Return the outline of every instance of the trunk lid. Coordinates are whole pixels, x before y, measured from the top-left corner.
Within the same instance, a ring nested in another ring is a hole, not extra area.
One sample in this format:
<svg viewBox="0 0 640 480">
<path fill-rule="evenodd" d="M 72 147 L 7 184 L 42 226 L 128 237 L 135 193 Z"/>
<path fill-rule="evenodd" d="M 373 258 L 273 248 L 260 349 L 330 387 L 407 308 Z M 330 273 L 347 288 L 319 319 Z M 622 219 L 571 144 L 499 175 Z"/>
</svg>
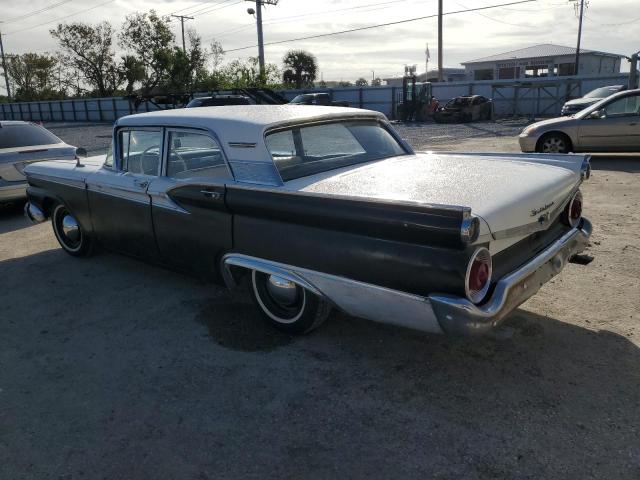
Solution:
<svg viewBox="0 0 640 480">
<path fill-rule="evenodd" d="M 493 234 L 536 222 L 540 215 L 560 207 L 581 180 L 580 166 L 584 157 L 580 156 L 570 160 L 544 156 L 502 155 L 490 155 L 440 154 L 426 153 L 396 157 L 363 165 L 336 170 L 288 182 L 285 186 L 299 191 L 429 204 L 465 206 L 472 208 L 472 213 L 484 219 Z"/>
<path fill-rule="evenodd" d="M 72 160 L 75 156 L 75 148 L 63 143 L 48 145 L 28 146 L 9 148 L 0 150 L 0 177 L 8 181 L 18 181 L 25 180 L 24 172 L 24 168 L 31 163 L 50 160 Z"/>
</svg>

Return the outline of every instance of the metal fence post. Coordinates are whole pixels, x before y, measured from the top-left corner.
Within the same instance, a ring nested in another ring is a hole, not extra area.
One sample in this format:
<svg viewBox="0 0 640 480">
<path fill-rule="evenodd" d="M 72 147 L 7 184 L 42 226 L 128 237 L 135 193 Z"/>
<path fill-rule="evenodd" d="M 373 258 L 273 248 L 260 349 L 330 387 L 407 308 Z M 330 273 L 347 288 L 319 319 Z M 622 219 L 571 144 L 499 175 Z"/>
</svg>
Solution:
<svg viewBox="0 0 640 480">
<path fill-rule="evenodd" d="M 52 107 L 52 103 L 54 102 L 49 101 L 51 102 L 48 102 L 50 118 L 50 121 L 53 121 L 54 119 L 53 111 Z"/>
<path fill-rule="evenodd" d="M 41 102 L 39 102 L 37 103 L 38 107 L 39 119 L 41 122 L 43 121 L 42 108 Z"/>
<path fill-rule="evenodd" d="M 396 118 L 396 88 L 398 87 L 393 86 L 391 89 L 391 118 L 395 120 Z"/>
<path fill-rule="evenodd" d="M 116 97 L 112 97 L 112 103 L 113 115 L 113 119 L 115 122 L 118 118 L 117 111 L 117 106 L 115 98 Z"/>
<path fill-rule="evenodd" d="M 86 121 L 89 121 L 89 116 L 88 103 L 86 99 L 85 98 L 84 103 L 85 117 Z"/>
<path fill-rule="evenodd" d="M 363 90 L 361 86 L 359 89 L 358 98 L 359 96 L 359 108 L 363 108 Z"/>
<path fill-rule="evenodd" d="M 103 120 L 102 104 L 101 99 L 97 99 L 97 101 L 99 117 L 100 122 L 104 121 Z"/>
<path fill-rule="evenodd" d="M 75 100 L 72 99 L 71 101 L 73 116 L 73 120 L 76 121 L 77 121 L 77 115 L 75 105 Z"/>
<path fill-rule="evenodd" d="M 60 111 L 61 115 L 61 119 L 64 123 L 65 119 L 65 114 L 62 101 L 59 101 Z"/>
</svg>

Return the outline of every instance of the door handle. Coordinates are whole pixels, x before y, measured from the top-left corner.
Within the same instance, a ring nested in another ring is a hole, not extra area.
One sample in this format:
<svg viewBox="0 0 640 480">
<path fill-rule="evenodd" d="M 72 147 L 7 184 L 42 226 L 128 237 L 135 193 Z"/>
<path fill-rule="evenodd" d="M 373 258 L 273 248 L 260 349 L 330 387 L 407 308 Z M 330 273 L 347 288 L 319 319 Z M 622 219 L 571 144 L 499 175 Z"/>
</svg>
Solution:
<svg viewBox="0 0 640 480">
<path fill-rule="evenodd" d="M 221 198 L 221 194 L 218 192 L 206 190 L 201 190 L 201 193 L 206 197 L 213 200 L 217 200 Z"/>
</svg>

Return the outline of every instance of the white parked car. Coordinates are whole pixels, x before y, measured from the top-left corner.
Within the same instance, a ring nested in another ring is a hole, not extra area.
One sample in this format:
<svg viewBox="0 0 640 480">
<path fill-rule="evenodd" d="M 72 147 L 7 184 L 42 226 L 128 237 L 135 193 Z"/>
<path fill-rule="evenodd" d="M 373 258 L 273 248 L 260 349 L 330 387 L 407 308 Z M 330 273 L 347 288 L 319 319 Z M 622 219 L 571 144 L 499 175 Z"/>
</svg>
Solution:
<svg viewBox="0 0 640 480">
<path fill-rule="evenodd" d="M 48 160 L 63 159 L 71 160 L 75 158 L 76 148 L 65 143 L 52 133 L 41 126 L 34 123 L 21 121 L 0 121 L 0 202 L 6 202 L 26 199 L 26 189 L 27 185 L 26 178 L 23 173 L 25 166 L 33 162 Z"/>
<path fill-rule="evenodd" d="M 382 113 L 339 107 L 285 105 L 275 106 L 252 105 L 173 110 L 134 115 L 118 119 L 114 130 L 112 155 L 83 160 L 81 166 L 66 162 L 43 162 L 26 168 L 29 183 L 26 215 L 39 222 L 51 217 L 54 232 L 62 248 L 73 256 L 87 256 L 95 245 L 225 281 L 230 288 L 246 277 L 259 312 L 274 326 L 289 332 L 306 332 L 321 324 L 333 306 L 355 316 L 431 332 L 477 335 L 493 328 L 585 248 L 592 228 L 582 214 L 582 198 L 579 187 L 590 171 L 586 156 L 417 153 L 399 137 Z"/>
</svg>

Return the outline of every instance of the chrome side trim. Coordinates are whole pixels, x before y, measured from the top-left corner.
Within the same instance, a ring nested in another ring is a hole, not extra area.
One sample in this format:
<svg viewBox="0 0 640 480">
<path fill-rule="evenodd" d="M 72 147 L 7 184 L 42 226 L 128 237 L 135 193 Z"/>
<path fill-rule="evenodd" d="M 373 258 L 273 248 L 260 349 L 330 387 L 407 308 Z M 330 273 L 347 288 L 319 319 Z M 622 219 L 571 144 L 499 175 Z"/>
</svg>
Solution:
<svg viewBox="0 0 640 480">
<path fill-rule="evenodd" d="M 225 282 L 230 289 L 237 285 L 230 269 L 231 266 L 237 266 L 277 276 L 293 282 L 315 294 L 320 296 L 348 314 L 374 321 L 432 333 L 443 333 L 428 299 L 424 297 L 382 287 L 346 278 L 236 253 L 229 253 L 222 258 L 222 271 Z"/>
<path fill-rule="evenodd" d="M 28 173 L 28 178 L 38 179 L 55 183 L 76 188 L 85 189 L 85 183 L 84 179 L 80 180 L 74 180 L 51 176 L 43 174 L 33 173 Z"/>
<path fill-rule="evenodd" d="M 475 305 L 466 299 L 447 295 L 430 295 L 429 299 L 444 331 L 450 334 L 463 335 L 480 335 L 497 326 L 504 317 L 537 292 L 541 286 L 562 270 L 571 257 L 583 251 L 587 244 L 592 231 L 591 223 L 587 219 L 583 218 L 580 226 L 569 231 L 528 263 L 499 280 L 489 300 L 481 306 Z"/>
</svg>

